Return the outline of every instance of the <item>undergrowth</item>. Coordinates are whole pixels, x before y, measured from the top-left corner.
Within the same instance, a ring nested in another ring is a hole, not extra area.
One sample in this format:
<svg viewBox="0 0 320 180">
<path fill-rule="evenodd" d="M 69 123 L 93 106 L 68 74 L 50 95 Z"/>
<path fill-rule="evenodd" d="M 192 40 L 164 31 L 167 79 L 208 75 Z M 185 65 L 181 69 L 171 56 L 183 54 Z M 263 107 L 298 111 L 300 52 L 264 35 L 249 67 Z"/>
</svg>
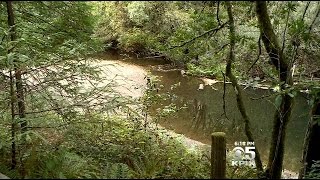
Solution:
<svg viewBox="0 0 320 180">
<path fill-rule="evenodd" d="M 193 150 L 186 148 L 179 139 L 171 136 L 164 130 L 155 128 L 157 127 L 149 124 L 147 128 L 134 117 L 123 118 L 103 116 L 101 114 L 91 117 L 91 122 L 73 124 L 63 130 L 60 130 L 64 138 L 58 142 L 51 142 L 45 141 L 45 137 L 39 138 L 31 136 L 32 142 L 28 151 L 24 154 L 25 164 L 26 178 L 210 178 L 210 158 L 205 150 Z M 228 164 L 227 176 L 234 178 L 245 178 L 254 177 L 254 173 L 250 168 L 234 169 Z M 10 158 L 9 154 L 2 154 L 3 156 L 0 168 L 3 173 L 12 178 L 21 178 L 19 172 L 10 170 Z M 2 146 L 1 151 L 6 147 L 9 151 L 9 146 Z"/>
</svg>

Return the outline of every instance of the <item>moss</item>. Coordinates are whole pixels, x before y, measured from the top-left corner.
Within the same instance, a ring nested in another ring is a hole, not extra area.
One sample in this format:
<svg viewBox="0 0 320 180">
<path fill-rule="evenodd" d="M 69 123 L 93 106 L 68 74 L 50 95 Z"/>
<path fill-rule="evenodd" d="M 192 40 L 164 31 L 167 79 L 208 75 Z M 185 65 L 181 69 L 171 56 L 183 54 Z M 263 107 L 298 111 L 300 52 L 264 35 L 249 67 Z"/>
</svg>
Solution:
<svg viewBox="0 0 320 180">
<path fill-rule="evenodd" d="M 270 178 L 280 179 L 282 170 L 283 163 L 284 149 L 284 144 L 286 132 L 287 125 L 290 119 L 291 112 L 293 103 L 293 98 L 288 95 L 283 95 L 283 96 L 279 110 L 275 113 L 273 125 L 272 139 L 271 141 L 270 152 L 267 170 L 266 171 L 267 176 Z M 274 66 L 278 69 L 278 73 L 280 74 L 279 81 L 284 82 L 289 85 L 292 85 L 292 77 L 290 73 L 290 68 L 287 59 L 281 50 L 276 36 L 273 30 L 270 20 L 266 3 L 265 1 L 256 1 L 256 11 L 261 34 L 264 45 L 269 55 L 270 59 Z M 281 89 L 284 90 L 286 86 L 282 85 Z"/>
<path fill-rule="evenodd" d="M 218 136 L 225 137 L 227 135 L 223 132 L 215 132 L 211 134 L 213 135 L 211 136 Z"/>
</svg>

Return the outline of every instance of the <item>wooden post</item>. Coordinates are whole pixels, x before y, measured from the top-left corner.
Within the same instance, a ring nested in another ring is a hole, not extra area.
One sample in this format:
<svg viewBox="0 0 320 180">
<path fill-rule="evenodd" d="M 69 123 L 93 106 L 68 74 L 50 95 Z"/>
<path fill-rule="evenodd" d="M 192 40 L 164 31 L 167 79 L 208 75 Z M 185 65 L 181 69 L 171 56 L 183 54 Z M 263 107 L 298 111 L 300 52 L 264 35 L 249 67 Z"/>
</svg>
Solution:
<svg viewBox="0 0 320 180">
<path fill-rule="evenodd" d="M 216 133 L 212 133 L 212 137 L 211 154 L 211 179 L 225 179 L 226 177 L 226 140 L 225 133 L 221 132 L 214 132 Z"/>
</svg>

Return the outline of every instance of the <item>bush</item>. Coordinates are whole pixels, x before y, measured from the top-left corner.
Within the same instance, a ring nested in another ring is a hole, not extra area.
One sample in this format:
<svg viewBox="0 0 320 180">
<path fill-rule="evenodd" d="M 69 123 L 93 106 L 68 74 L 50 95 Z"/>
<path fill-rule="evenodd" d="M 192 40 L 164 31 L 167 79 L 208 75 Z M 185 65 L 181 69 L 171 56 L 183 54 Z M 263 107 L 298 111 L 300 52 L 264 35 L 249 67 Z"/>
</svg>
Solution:
<svg viewBox="0 0 320 180">
<path fill-rule="evenodd" d="M 314 162 L 311 167 L 310 171 L 306 174 L 305 178 L 308 179 L 319 179 L 320 177 L 320 161 L 314 161 Z"/>
<path fill-rule="evenodd" d="M 165 133 L 151 127 L 144 129 L 142 125 L 138 127 L 139 122 L 125 120 L 120 118 L 106 118 L 102 121 L 105 123 L 103 130 L 97 126 L 86 124 L 88 125 L 70 128 L 66 134 L 70 140 L 67 145 L 78 153 L 96 160 L 100 162 L 100 170 L 105 169 L 110 172 L 101 174 L 105 175 L 110 174 L 114 177 L 120 177 L 124 176 L 128 178 L 204 178 L 209 177 L 209 161 L 203 158 L 201 153 L 191 152 L 180 142 L 175 139 L 171 138 Z M 75 137 L 78 137 L 77 141 L 74 141 Z M 120 174 L 113 171 L 120 171 Z M 105 164 L 109 164 L 106 169 Z M 110 176 L 102 178 L 111 178 Z"/>
</svg>

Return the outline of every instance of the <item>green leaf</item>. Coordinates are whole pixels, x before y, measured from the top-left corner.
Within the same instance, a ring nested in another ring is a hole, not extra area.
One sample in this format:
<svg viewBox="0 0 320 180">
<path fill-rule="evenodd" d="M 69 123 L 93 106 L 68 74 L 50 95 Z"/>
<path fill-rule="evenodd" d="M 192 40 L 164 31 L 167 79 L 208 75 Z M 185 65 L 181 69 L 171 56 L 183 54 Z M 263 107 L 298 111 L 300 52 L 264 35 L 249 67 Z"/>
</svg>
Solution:
<svg viewBox="0 0 320 180">
<path fill-rule="evenodd" d="M 32 134 L 39 138 L 40 139 L 47 144 L 50 142 L 48 141 L 42 136 L 37 132 L 33 131 L 32 130 Z"/>
<path fill-rule="evenodd" d="M 295 95 L 289 92 L 288 94 L 292 99 L 294 96 Z"/>
<path fill-rule="evenodd" d="M 14 58 L 14 53 L 10 53 L 8 54 L 7 55 L 7 65 L 9 66 L 13 64 Z"/>
<path fill-rule="evenodd" d="M 63 172 L 59 172 L 59 179 L 68 179 L 64 176 Z"/>
<path fill-rule="evenodd" d="M 32 140 L 29 134 L 25 134 L 26 141 L 28 142 L 32 142 Z"/>
<path fill-rule="evenodd" d="M 312 106 L 314 104 L 315 100 L 313 99 L 309 100 L 308 101 L 308 105 Z"/>
<path fill-rule="evenodd" d="M 277 108 L 279 108 L 281 104 L 282 100 L 282 95 L 280 94 L 276 96 L 275 100 L 275 104 Z"/>
</svg>

